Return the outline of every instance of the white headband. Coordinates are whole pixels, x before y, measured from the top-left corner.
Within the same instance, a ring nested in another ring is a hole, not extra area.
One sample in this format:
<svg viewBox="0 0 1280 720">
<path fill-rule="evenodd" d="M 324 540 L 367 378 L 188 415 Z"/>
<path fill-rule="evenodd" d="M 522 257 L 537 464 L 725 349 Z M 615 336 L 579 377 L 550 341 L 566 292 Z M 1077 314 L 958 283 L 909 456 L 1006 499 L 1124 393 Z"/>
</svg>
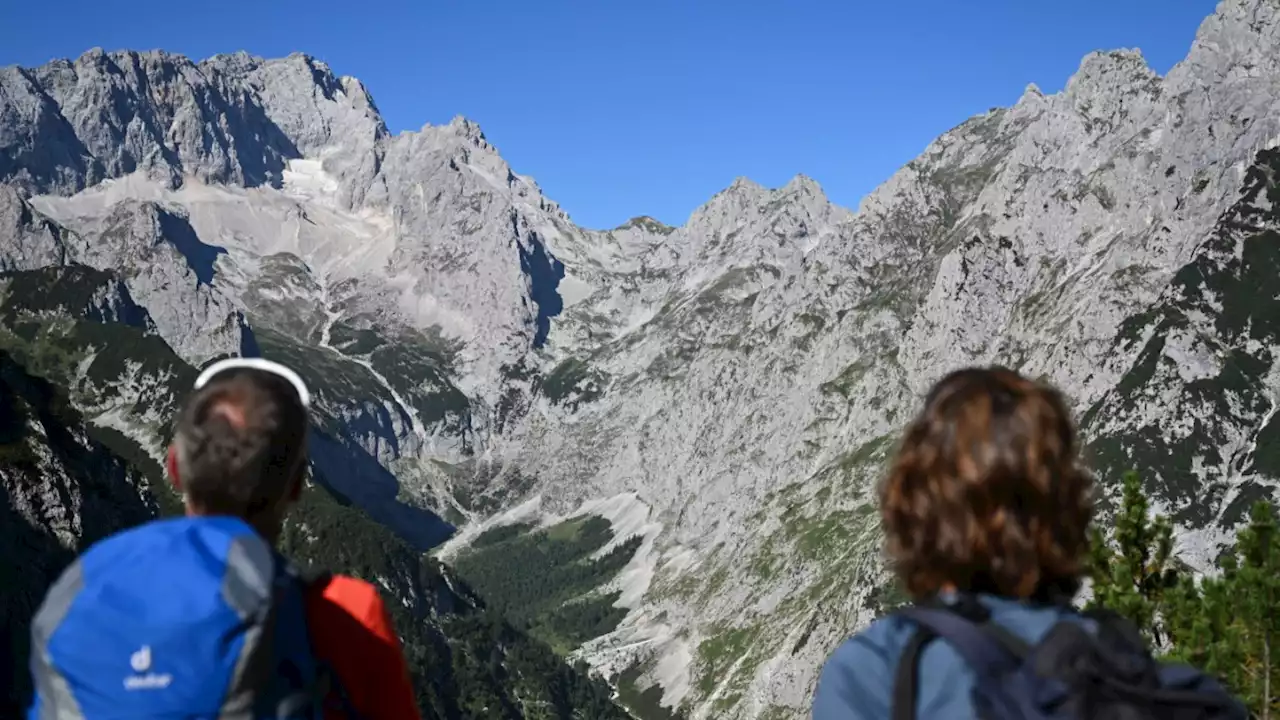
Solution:
<svg viewBox="0 0 1280 720">
<path fill-rule="evenodd" d="M 278 363 L 262 358 L 232 357 L 216 362 L 205 369 L 196 380 L 194 387 L 197 391 L 208 383 L 214 376 L 224 371 L 237 368 L 249 368 L 269 372 L 284 378 L 292 384 L 304 408 L 310 409 L 310 395 L 307 387 L 300 377 L 291 369 Z"/>
</svg>

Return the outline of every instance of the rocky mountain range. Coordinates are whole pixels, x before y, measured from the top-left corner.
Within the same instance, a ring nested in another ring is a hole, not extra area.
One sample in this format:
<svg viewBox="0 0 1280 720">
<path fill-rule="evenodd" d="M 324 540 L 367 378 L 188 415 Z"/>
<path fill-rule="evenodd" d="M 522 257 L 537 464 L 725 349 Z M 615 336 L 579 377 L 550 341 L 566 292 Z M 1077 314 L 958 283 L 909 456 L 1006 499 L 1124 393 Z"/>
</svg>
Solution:
<svg viewBox="0 0 1280 720">
<path fill-rule="evenodd" d="M 809 177 L 772 190 L 740 178 L 675 228 L 642 216 L 609 231 L 581 228 L 528 177 L 512 170 L 473 121 L 390 134 L 367 88 L 305 54 L 270 61 L 235 53 L 197 62 L 162 52 L 100 52 L 32 68 L 0 68 L 0 346 L 12 366 L 60 388 L 85 426 L 110 437 L 115 459 L 94 470 L 95 503 L 64 499 L 54 474 L 0 474 L 16 513 L 65 550 L 151 510 L 136 468 L 159 459 L 171 414 L 197 367 L 225 354 L 260 354 L 290 362 L 314 388 L 319 407 L 313 459 L 326 487 L 396 533 L 405 546 L 452 563 L 495 528 L 545 526 L 590 514 L 610 521 L 615 539 L 600 552 L 642 539 L 626 567 L 602 587 L 627 614 L 612 630 L 572 650 L 599 674 L 650 689 L 656 711 L 694 718 L 802 718 L 820 665 L 837 642 L 869 620 L 892 589 L 880 557 L 873 489 L 896 432 L 934 378 L 962 364 L 1000 362 L 1053 381 L 1071 397 L 1101 478 L 1139 468 L 1159 509 L 1177 519 L 1179 552 L 1206 572 L 1252 499 L 1273 495 L 1280 476 L 1277 349 L 1280 339 L 1280 4 L 1275 0 L 1224 0 L 1201 27 L 1187 57 L 1162 78 L 1133 50 L 1090 53 L 1060 94 L 1028 87 L 1016 104 L 971 118 L 936 140 L 852 211 L 833 205 Z"/>
</svg>

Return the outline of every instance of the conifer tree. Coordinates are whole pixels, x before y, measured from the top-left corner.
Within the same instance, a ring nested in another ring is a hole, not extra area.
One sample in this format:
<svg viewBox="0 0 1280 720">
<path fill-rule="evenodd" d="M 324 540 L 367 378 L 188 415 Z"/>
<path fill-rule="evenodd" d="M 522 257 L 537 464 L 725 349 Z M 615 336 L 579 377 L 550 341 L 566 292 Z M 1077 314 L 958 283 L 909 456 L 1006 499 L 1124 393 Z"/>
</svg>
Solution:
<svg viewBox="0 0 1280 720">
<path fill-rule="evenodd" d="M 1223 555 L 1217 575 L 1199 580 L 1177 572 L 1172 554 L 1172 526 L 1165 517 L 1151 517 L 1138 474 L 1129 471 L 1122 480 L 1121 501 L 1114 518 L 1115 536 L 1109 541 L 1097 527 L 1092 530 L 1090 556 L 1093 597 L 1089 606 L 1106 608 L 1131 619 L 1168 658 L 1188 662 L 1219 678 L 1249 706 L 1255 718 L 1280 719 L 1280 659 L 1273 644 L 1280 635 L 1280 522 L 1271 503 L 1257 502 L 1251 509 L 1248 526 L 1239 532 L 1234 548 Z"/>
<path fill-rule="evenodd" d="M 1167 643 L 1167 632 L 1163 631 L 1162 608 L 1166 592 L 1179 584 L 1172 557 L 1172 524 L 1163 516 L 1149 517 L 1149 501 L 1144 494 L 1140 476 L 1132 470 L 1123 476 L 1121 499 L 1114 521 L 1115 532 L 1114 545 L 1107 540 L 1097 525 L 1092 528 L 1090 550 L 1090 573 L 1093 585 L 1090 607 L 1104 607 L 1129 619 L 1157 646 Z"/>
<path fill-rule="evenodd" d="M 1238 534 L 1235 548 L 1222 558 L 1220 575 L 1200 582 L 1184 581 L 1175 594 L 1177 599 L 1169 604 L 1174 655 L 1218 676 L 1247 703 L 1256 716 L 1263 718 L 1280 717 L 1280 667 L 1273 647 L 1280 625 L 1280 534 L 1274 507 L 1265 501 L 1251 507 L 1249 525 Z"/>
</svg>

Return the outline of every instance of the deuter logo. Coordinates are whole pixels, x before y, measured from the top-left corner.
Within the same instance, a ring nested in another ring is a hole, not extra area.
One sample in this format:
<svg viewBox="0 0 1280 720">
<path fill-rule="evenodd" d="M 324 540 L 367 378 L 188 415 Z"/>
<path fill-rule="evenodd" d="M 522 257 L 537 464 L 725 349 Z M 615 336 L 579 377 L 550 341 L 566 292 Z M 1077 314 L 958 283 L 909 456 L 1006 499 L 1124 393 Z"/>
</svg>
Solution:
<svg viewBox="0 0 1280 720">
<path fill-rule="evenodd" d="M 131 655 L 130 662 L 133 670 L 140 673 L 145 672 L 150 669 L 151 663 L 151 650 L 150 646 L 144 646 L 139 650 Z"/>
<path fill-rule="evenodd" d="M 124 685 L 127 690 L 147 690 L 162 689 L 168 687 L 172 680 L 172 675 L 167 673 L 160 674 L 148 672 L 152 664 L 152 655 L 150 646 L 144 646 L 130 656 L 130 665 L 136 674 L 127 676 L 124 681 Z"/>
</svg>

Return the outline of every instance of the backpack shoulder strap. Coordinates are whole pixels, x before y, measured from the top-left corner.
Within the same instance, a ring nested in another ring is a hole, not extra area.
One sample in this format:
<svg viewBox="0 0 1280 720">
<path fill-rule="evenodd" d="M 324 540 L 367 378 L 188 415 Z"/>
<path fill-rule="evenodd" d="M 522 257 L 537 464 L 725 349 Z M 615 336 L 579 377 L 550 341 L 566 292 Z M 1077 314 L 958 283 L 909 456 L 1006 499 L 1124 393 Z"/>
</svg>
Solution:
<svg viewBox="0 0 1280 720">
<path fill-rule="evenodd" d="M 957 614 L 943 609 L 923 607 L 912 607 L 902 610 L 900 615 L 926 628 L 947 641 L 975 671 L 981 674 L 995 673 L 1015 667 L 1023 654 L 1020 641 L 1013 643 L 1006 642 L 1013 639 L 1011 634 L 999 632 L 989 625 L 980 625 Z"/>
<path fill-rule="evenodd" d="M 313 569 L 301 572 L 299 577 L 306 586 L 309 593 L 321 593 L 329 584 L 333 578 L 333 574 L 326 570 Z"/>
<path fill-rule="evenodd" d="M 1092 621 L 1097 625 L 1097 638 L 1104 647 L 1113 650 L 1117 649 L 1138 654 L 1145 657 L 1150 655 L 1147 644 L 1137 626 L 1131 620 L 1111 610 L 1100 607 L 1082 612 L 1082 617 Z"/>
<path fill-rule="evenodd" d="M 930 630 L 921 627 L 912 635 L 899 660 L 895 674 L 892 701 L 892 712 L 893 720 L 915 720 L 920 657 L 926 645 L 938 637 Z"/>
<path fill-rule="evenodd" d="M 321 657 L 317 654 L 314 659 L 316 664 L 316 682 L 314 693 L 322 706 L 328 706 L 330 699 L 335 699 L 346 720 L 362 720 L 361 714 L 356 710 L 340 677 L 328 659 Z M 299 568 L 296 564 L 290 563 L 290 572 L 302 586 L 304 595 L 313 596 L 323 593 L 334 577 L 330 571 L 318 568 Z"/>
<path fill-rule="evenodd" d="M 917 624 L 917 629 L 903 650 L 896 667 L 892 700 L 892 720 L 915 720 L 920 658 L 926 646 L 941 635 L 929 624 L 923 623 L 907 614 L 903 609 L 893 615 L 910 619 Z M 970 625 L 1017 658 L 1025 658 L 1031 649 L 1023 640 L 991 620 L 989 610 L 971 597 L 963 596 L 957 604 L 950 605 L 939 602 L 934 602 L 912 607 L 951 616 L 959 622 Z"/>
</svg>

